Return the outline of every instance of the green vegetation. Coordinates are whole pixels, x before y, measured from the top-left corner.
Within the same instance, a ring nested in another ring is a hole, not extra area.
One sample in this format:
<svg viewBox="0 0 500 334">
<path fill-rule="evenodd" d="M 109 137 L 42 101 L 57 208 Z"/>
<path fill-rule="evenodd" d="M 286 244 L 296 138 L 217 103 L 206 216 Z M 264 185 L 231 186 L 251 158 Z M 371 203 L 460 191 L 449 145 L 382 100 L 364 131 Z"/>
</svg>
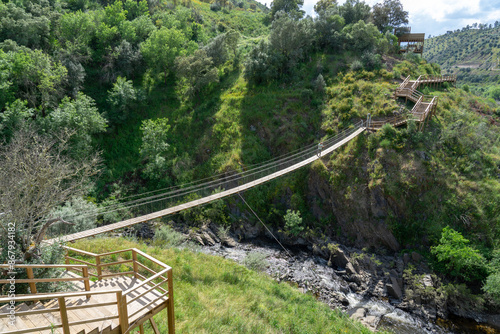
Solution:
<svg viewBox="0 0 500 334">
<path fill-rule="evenodd" d="M 445 73 L 457 75 L 459 82 L 463 85 L 467 84 L 476 94 L 491 98 L 500 101 L 499 89 L 500 71 L 499 61 L 500 53 L 500 43 L 498 39 L 500 32 L 500 22 L 496 21 L 494 25 L 480 24 L 475 23 L 459 30 L 451 31 L 445 34 L 428 39 L 425 43 L 424 57 L 431 62 L 434 62 L 440 65 Z"/>
<path fill-rule="evenodd" d="M 324 304 L 316 300 L 314 296 L 300 293 L 297 289 L 285 283 L 278 283 L 265 275 L 248 269 L 229 260 L 200 253 L 194 253 L 188 250 L 170 249 L 148 246 L 119 238 L 107 239 L 100 238 L 92 240 L 79 241 L 74 246 L 80 249 L 100 253 L 135 247 L 173 267 L 176 332 L 181 333 L 347 333 L 371 333 L 368 329 L 350 319 L 346 314 L 330 309 Z M 161 332 L 167 331 L 167 319 L 163 312 L 154 318 Z M 147 334 L 152 332 L 151 328 L 146 328 Z"/>
</svg>

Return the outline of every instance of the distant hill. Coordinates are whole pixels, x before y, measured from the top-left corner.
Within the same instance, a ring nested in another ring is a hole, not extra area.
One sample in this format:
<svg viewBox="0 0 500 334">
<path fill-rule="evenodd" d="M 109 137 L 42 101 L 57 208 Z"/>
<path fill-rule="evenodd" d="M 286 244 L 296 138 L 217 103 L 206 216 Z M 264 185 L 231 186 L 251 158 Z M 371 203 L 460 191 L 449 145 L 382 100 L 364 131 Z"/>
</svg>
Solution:
<svg viewBox="0 0 500 334">
<path fill-rule="evenodd" d="M 500 56 L 500 24 L 497 22 L 494 26 L 490 25 L 478 25 L 468 26 L 462 29 L 442 35 L 431 38 L 426 41 L 424 52 L 424 57 L 430 62 L 434 62 L 440 65 L 444 73 L 457 74 L 460 83 L 474 87 L 476 92 L 487 96 L 491 96 L 490 91 L 491 85 L 496 85 L 500 84 L 500 68 L 499 64 Z M 498 101 L 500 97 L 496 97 Z"/>
</svg>

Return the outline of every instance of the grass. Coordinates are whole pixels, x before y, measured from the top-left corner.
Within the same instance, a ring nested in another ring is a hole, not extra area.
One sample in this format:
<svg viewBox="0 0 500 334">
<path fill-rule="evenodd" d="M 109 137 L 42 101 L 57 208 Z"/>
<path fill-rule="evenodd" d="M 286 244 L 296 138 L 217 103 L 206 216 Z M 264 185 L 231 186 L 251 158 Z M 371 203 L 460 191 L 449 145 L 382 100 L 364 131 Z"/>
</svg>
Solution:
<svg viewBox="0 0 500 334">
<path fill-rule="evenodd" d="M 336 310 L 332 310 L 326 305 L 316 300 L 313 296 L 301 293 L 295 288 L 285 283 L 278 283 L 265 275 L 248 269 L 231 261 L 217 257 L 185 250 L 160 248 L 119 238 L 101 238 L 97 239 L 78 241 L 74 246 L 80 249 L 100 253 L 135 247 L 172 266 L 174 275 L 174 293 L 176 328 L 176 333 L 370 333 L 370 331 L 357 322 L 350 320 L 346 314 Z M 166 334 L 167 328 L 166 312 L 154 316 L 161 332 Z M 146 333 L 152 333 L 151 328 L 146 328 Z"/>
</svg>

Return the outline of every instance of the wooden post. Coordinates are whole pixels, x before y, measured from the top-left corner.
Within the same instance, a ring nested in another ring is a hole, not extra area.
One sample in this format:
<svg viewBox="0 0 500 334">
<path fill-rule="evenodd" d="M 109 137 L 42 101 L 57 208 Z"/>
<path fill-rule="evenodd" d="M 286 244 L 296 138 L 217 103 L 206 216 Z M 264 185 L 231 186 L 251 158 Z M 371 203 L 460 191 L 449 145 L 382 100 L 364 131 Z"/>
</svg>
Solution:
<svg viewBox="0 0 500 334">
<path fill-rule="evenodd" d="M 161 334 L 153 318 L 151 317 L 149 320 L 152 327 L 154 333 L 157 334 Z"/>
<path fill-rule="evenodd" d="M 140 325 L 139 326 L 139 332 L 140 334 L 144 334 L 144 328 L 142 324 Z"/>
<path fill-rule="evenodd" d="M 102 276 L 102 272 L 101 265 L 100 257 L 98 254 L 96 257 L 96 268 L 97 272 L 98 280 L 101 280 Z"/>
<path fill-rule="evenodd" d="M 33 282 L 29 283 L 29 285 L 31 294 L 37 294 L 36 283 L 34 282 Z M 34 279 L 33 268 L 28 267 L 27 269 L 26 267 L 28 279 Z"/>
<path fill-rule="evenodd" d="M 117 291 L 119 292 L 116 292 L 117 303 L 118 313 L 119 317 L 120 329 L 119 333 L 122 334 L 127 333 L 129 325 L 128 320 L 128 312 L 127 307 L 126 296 L 122 296 L 122 291 Z"/>
<path fill-rule="evenodd" d="M 84 279 L 84 283 L 85 291 L 90 291 L 89 275 L 88 270 L 88 266 L 87 268 L 86 266 L 82 268 L 82 271 Z M 89 295 L 86 295 L 87 300 L 88 299 L 92 298 L 91 297 L 90 293 Z"/>
<path fill-rule="evenodd" d="M 69 322 L 67 312 L 66 306 L 65 299 L 64 297 L 59 297 L 58 300 L 62 325 L 63 331 L 64 334 L 70 334 Z"/>
<path fill-rule="evenodd" d="M 173 284 L 172 268 L 167 272 L 168 286 L 168 299 L 167 303 L 168 323 L 168 334 L 175 334 L 175 326 L 174 305 Z"/>
<path fill-rule="evenodd" d="M 137 279 L 139 279 L 138 272 L 138 266 L 137 262 L 138 262 L 137 254 L 135 250 L 136 249 L 132 249 L 133 267 L 134 273 L 134 277 Z"/>
</svg>

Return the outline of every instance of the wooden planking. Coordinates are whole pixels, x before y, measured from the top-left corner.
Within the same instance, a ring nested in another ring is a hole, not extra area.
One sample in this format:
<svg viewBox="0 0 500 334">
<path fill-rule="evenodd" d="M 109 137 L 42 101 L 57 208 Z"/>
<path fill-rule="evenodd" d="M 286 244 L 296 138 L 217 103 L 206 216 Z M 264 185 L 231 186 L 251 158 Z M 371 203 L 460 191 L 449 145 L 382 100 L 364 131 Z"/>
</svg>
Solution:
<svg viewBox="0 0 500 334">
<path fill-rule="evenodd" d="M 215 194 L 196 200 L 172 207 L 149 214 L 137 217 L 116 223 L 89 230 L 67 235 L 60 238 L 48 240 L 47 242 L 51 243 L 57 240 L 68 242 L 112 231 L 168 215 L 193 207 L 205 204 L 246 190 L 291 172 L 309 164 L 321 158 L 315 155 L 294 165 L 279 171 L 237 187 Z M 323 150 L 322 155 L 328 154 L 345 144 L 363 132 L 366 128 L 359 128 L 353 133 L 339 142 L 332 146 Z"/>
<path fill-rule="evenodd" d="M 103 317 L 113 318 L 118 316 L 118 311 L 116 305 L 116 296 L 112 294 L 96 294 L 91 299 L 75 298 L 67 298 L 65 301 L 67 317 L 70 322 L 81 322 L 77 325 L 69 325 L 70 333 L 79 333 L 85 331 L 85 333 L 117 333 L 119 324 L 118 319 L 112 319 L 96 321 L 91 320 Z M 129 298 L 145 293 L 140 298 L 127 305 L 129 314 L 134 314 L 129 319 L 129 323 L 135 327 L 167 307 L 168 295 L 163 294 L 155 289 L 151 290 L 149 285 L 143 285 L 143 281 L 129 277 L 118 277 L 111 279 L 95 282 L 92 287 L 94 291 L 118 290 L 127 291 L 137 285 L 137 289 L 130 293 Z M 53 323 L 61 323 L 62 320 L 58 311 L 47 310 L 46 313 L 26 316 L 18 316 L 16 326 L 8 326 L 6 319 L 0 319 L 0 333 L 22 330 L 33 333 L 40 331 L 28 331 L 32 328 L 47 326 Z M 57 300 L 51 300 L 44 305 L 37 303 L 29 307 L 24 304 L 17 307 L 17 311 L 34 310 L 43 310 L 47 308 L 59 306 Z M 98 306 L 93 305 L 112 301 L 114 305 Z M 56 329 L 54 333 L 62 333 L 62 328 Z M 86 308 L 76 309 L 70 309 L 75 306 L 81 307 L 86 306 Z M 45 330 L 40 333 L 49 334 L 51 330 Z M 8 312 L 5 306 L 0 312 Z M 78 281 L 75 286 L 82 285 Z"/>
</svg>

